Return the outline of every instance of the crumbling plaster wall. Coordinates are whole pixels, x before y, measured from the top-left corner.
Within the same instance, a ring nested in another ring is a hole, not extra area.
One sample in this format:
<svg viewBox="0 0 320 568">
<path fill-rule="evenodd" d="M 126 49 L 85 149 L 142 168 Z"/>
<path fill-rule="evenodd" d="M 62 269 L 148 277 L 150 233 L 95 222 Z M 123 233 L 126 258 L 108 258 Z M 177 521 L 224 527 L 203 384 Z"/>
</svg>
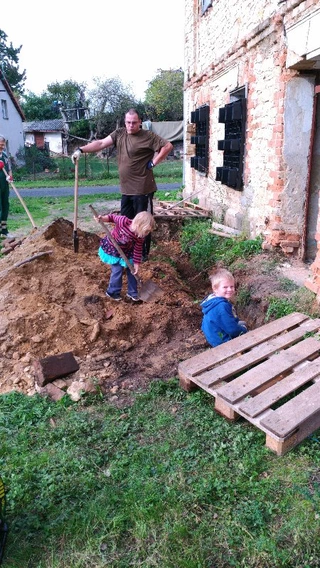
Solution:
<svg viewBox="0 0 320 568">
<path fill-rule="evenodd" d="M 296 231 L 301 234 L 304 228 L 308 172 L 308 158 L 310 150 L 314 91 L 314 77 L 304 76 L 298 76 L 289 82 L 286 89 L 284 103 L 284 134 L 283 157 L 285 172 L 285 182 L 281 198 L 281 205 L 282 223 L 287 230 Z"/>
</svg>

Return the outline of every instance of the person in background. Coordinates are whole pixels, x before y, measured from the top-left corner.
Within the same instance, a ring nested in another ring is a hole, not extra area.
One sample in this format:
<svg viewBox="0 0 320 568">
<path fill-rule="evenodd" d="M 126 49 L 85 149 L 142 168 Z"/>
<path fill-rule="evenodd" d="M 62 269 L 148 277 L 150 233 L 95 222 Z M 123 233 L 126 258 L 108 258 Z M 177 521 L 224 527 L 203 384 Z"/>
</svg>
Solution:
<svg viewBox="0 0 320 568">
<path fill-rule="evenodd" d="M 149 233 L 156 228 L 156 224 L 152 215 L 148 212 L 140 212 L 132 220 L 124 216 L 113 214 L 99 215 L 96 220 L 115 224 L 111 234 L 128 259 L 133 265 L 134 269 L 133 274 L 115 247 L 108 235 L 101 239 L 98 253 L 101 260 L 111 266 L 111 274 L 109 284 L 105 295 L 115 301 L 120 301 L 121 297 L 122 281 L 124 268 L 126 269 L 128 286 L 127 297 L 135 302 L 139 300 L 137 284 L 137 280 L 134 275 L 138 274 L 139 265 L 142 259 L 142 252 L 144 240 Z"/>
<path fill-rule="evenodd" d="M 247 332 L 246 324 L 237 317 L 232 301 L 235 296 L 235 281 L 233 276 L 227 269 L 219 268 L 212 273 L 209 277 L 213 291 L 201 302 L 203 317 L 201 328 L 205 336 L 208 343 L 213 347 L 217 346 Z"/>
<path fill-rule="evenodd" d="M 121 197 L 121 207 L 120 214 L 132 220 L 138 212 L 148 211 L 153 215 L 153 196 L 157 189 L 154 177 L 153 170 L 160 162 L 164 161 L 174 147 L 170 142 L 150 131 L 141 129 L 142 122 L 137 110 L 130 108 L 125 115 L 125 126 L 117 129 L 103 139 L 93 141 L 84 146 L 79 147 L 72 155 L 71 159 L 73 163 L 80 158 L 81 154 L 99 152 L 108 147 L 115 146 L 117 150 L 117 159 L 119 172 Z M 144 244 L 143 259 L 147 260 L 149 254 L 151 242 L 151 233 L 146 239 Z"/>
<path fill-rule="evenodd" d="M 12 175 L 11 164 L 6 152 L 5 151 L 6 144 L 6 140 L 4 136 L 0 134 L 0 165 L 4 164 L 0 169 L 0 210 L 1 232 L 1 237 L 10 238 L 13 236 L 8 232 L 7 222 L 9 211 L 9 195 L 10 191 L 8 182 L 13 182 Z M 6 175 L 3 169 L 3 167 L 6 171 Z"/>
</svg>

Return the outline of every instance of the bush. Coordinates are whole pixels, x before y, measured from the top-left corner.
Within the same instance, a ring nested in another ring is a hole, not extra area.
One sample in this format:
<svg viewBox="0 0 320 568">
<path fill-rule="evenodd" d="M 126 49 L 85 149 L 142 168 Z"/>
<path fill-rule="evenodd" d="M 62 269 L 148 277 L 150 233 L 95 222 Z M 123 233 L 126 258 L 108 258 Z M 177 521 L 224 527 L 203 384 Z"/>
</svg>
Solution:
<svg viewBox="0 0 320 568">
<path fill-rule="evenodd" d="M 91 130 L 89 120 L 85 119 L 81 119 L 71 125 L 70 130 L 70 134 L 76 137 L 84 138 L 89 140 Z"/>
<path fill-rule="evenodd" d="M 50 156 L 49 150 L 46 145 L 42 150 L 35 145 L 28 147 L 21 147 L 17 153 L 17 157 L 18 161 L 25 164 L 24 168 L 19 169 L 20 174 L 22 174 L 23 170 L 27 173 L 31 173 L 41 172 L 47 169 L 56 169 L 56 163 Z"/>
</svg>

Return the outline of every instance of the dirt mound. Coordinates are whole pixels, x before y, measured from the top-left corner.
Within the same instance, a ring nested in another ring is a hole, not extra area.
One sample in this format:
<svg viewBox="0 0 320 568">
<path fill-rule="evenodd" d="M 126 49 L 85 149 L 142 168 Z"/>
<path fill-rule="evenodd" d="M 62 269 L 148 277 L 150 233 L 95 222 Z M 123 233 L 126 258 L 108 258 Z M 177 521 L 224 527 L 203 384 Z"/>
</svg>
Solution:
<svg viewBox="0 0 320 568">
<path fill-rule="evenodd" d="M 154 302 L 135 303 L 125 297 L 126 281 L 124 277 L 123 300 L 117 303 L 104 296 L 111 270 L 98 258 L 99 236 L 93 232 L 78 229 L 79 253 L 74 253 L 73 224 L 65 219 L 59 219 L 44 228 L 34 230 L 0 261 L 1 297 L 0 308 L 0 370 L 1 374 L 0 394 L 16 389 L 30 395 L 38 391 L 33 362 L 47 357 L 72 352 L 79 366 L 79 371 L 68 376 L 61 388 L 90 385 L 100 389 L 110 400 L 119 405 L 128 403 L 133 391 L 144 388 L 151 380 L 166 379 L 176 376 L 179 362 L 205 350 L 208 346 L 200 330 L 202 314 L 199 302 L 209 291 L 208 271 L 199 272 L 192 268 L 187 255 L 182 254 L 178 240 L 179 224 L 157 219 L 157 229 L 153 235 L 153 244 L 149 261 L 141 266 L 139 274 L 142 280 L 151 279 L 164 290 L 163 296 Z M 264 324 L 270 296 L 289 297 L 293 292 L 283 290 L 283 275 L 278 269 L 284 260 L 268 253 L 263 253 L 239 264 L 234 274 L 240 285 L 237 310 L 240 317 L 246 321 L 250 330 Z M 292 276 L 297 267 L 292 266 L 285 274 Z M 319 314 L 319 307 L 315 301 L 314 312 Z"/>
<path fill-rule="evenodd" d="M 35 392 L 34 360 L 71 351 L 77 360 L 81 369 L 71 378 L 95 380 L 102 391 L 114 395 L 119 390 L 137 390 L 151 380 L 176 376 L 179 361 L 188 357 L 205 348 L 206 344 L 198 332 L 201 320 L 200 306 L 195 303 L 192 289 L 181 281 L 174 259 L 181 263 L 181 253 L 177 243 L 171 240 L 160 242 L 152 251 L 150 261 L 142 265 L 139 275 L 143 280 L 151 278 L 165 291 L 164 295 L 155 302 L 134 303 L 125 298 L 126 280 L 123 289 L 123 302 L 116 303 L 104 296 L 109 277 L 109 268 L 101 262 L 97 255 L 99 235 L 79 230 L 79 252 L 75 254 L 73 244 L 73 224 L 64 219 L 59 219 L 39 230 L 34 229 L 10 254 L 0 260 L 1 294 L 0 310 L 1 314 L 0 333 L 1 347 L 1 393 L 15 389 L 31 395 Z M 208 286 L 206 278 L 202 276 L 204 295 Z M 201 292 L 201 285 L 194 279 L 194 285 L 197 292 Z M 184 268 L 192 275 L 192 271 L 185 258 Z"/>
</svg>

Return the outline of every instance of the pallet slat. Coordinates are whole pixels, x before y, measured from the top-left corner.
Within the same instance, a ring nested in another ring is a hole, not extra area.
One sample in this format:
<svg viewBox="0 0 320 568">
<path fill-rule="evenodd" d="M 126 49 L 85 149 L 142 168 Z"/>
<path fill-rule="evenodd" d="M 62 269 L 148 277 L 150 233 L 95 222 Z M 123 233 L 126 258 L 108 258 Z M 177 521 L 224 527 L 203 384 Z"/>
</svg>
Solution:
<svg viewBox="0 0 320 568">
<path fill-rule="evenodd" d="M 310 362 L 306 368 L 302 370 L 298 370 L 284 378 L 281 382 L 272 386 L 266 391 L 264 391 L 253 398 L 240 405 L 239 410 L 251 417 L 254 417 L 260 414 L 266 409 L 270 407 L 284 397 L 288 395 L 320 375 L 320 360 L 315 362 Z"/>
<path fill-rule="evenodd" d="M 231 403 L 236 403 L 242 398 L 249 395 L 258 389 L 266 385 L 272 380 L 289 371 L 296 365 L 319 352 L 320 348 L 320 342 L 313 338 L 308 338 L 284 351 L 274 355 L 269 359 L 261 364 L 245 373 L 219 389 L 219 396 Z"/>
<path fill-rule="evenodd" d="M 287 436 L 306 420 L 318 415 L 320 412 L 320 383 L 317 382 L 291 400 L 281 407 L 276 410 L 262 421 L 262 424 L 279 437 L 285 437 Z"/>
</svg>

